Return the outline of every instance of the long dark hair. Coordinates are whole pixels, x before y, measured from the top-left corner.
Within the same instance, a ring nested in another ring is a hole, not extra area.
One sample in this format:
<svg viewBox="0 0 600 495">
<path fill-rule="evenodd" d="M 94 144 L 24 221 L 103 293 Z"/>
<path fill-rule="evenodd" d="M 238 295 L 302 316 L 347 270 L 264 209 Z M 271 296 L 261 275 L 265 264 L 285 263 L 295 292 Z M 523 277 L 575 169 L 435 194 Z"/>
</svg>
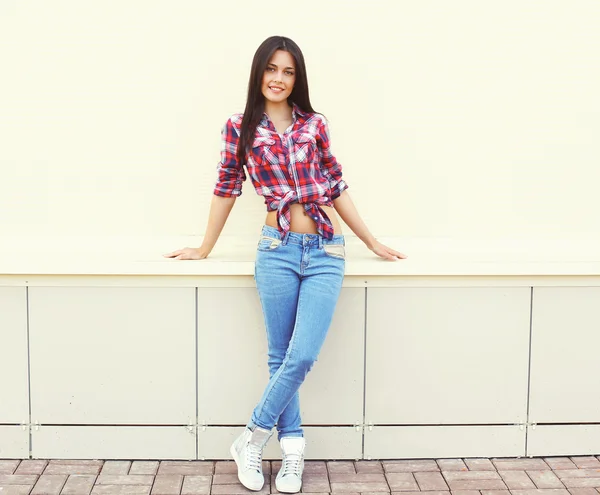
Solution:
<svg viewBox="0 0 600 495">
<path fill-rule="evenodd" d="M 295 61 L 295 72 L 296 76 L 293 90 L 288 98 L 290 104 L 295 103 L 303 112 L 315 113 L 310 102 L 306 69 L 303 55 L 297 44 L 289 38 L 281 36 L 273 36 L 268 38 L 260 45 L 255 53 L 252 63 L 248 86 L 248 94 L 241 127 L 237 153 L 238 163 L 242 166 L 246 160 L 246 154 L 253 140 L 256 128 L 262 117 L 265 107 L 265 99 L 262 93 L 262 82 L 264 73 L 273 54 L 278 50 L 289 52 Z"/>
</svg>

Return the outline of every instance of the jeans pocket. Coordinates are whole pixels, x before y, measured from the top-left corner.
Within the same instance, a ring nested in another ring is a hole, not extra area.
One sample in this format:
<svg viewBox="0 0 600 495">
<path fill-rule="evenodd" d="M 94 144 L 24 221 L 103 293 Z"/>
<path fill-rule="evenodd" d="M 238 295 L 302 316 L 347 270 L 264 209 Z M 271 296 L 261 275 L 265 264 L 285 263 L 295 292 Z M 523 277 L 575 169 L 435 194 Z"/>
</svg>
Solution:
<svg viewBox="0 0 600 495">
<path fill-rule="evenodd" d="M 279 239 L 272 237 L 262 235 L 259 239 L 257 249 L 260 251 L 272 251 L 280 247 L 282 243 L 281 239 Z"/>
<path fill-rule="evenodd" d="M 323 248 L 325 253 L 330 257 L 345 260 L 345 246 L 342 244 L 323 244 Z"/>
</svg>

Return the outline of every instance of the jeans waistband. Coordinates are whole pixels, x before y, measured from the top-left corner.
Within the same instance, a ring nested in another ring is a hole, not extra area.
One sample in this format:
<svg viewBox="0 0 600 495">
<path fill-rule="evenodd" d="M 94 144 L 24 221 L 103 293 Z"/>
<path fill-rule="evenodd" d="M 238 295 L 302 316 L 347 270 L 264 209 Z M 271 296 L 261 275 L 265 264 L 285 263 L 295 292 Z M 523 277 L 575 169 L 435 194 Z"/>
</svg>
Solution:
<svg viewBox="0 0 600 495">
<path fill-rule="evenodd" d="M 340 234 L 334 235 L 332 239 L 325 239 L 321 234 L 306 234 L 289 231 L 283 236 L 278 229 L 267 225 L 263 225 L 262 230 L 262 235 L 282 240 L 283 244 L 289 243 L 303 245 L 312 245 L 333 244 L 340 244 L 345 245 L 345 237 Z"/>
</svg>

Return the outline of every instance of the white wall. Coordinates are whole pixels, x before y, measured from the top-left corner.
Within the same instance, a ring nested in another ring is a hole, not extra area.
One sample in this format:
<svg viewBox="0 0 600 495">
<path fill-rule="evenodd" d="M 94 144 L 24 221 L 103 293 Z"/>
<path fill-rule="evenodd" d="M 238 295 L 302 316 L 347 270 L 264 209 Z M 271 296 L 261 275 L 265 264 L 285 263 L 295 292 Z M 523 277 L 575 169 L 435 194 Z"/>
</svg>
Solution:
<svg viewBox="0 0 600 495">
<path fill-rule="evenodd" d="M 0 235 L 194 235 L 203 234 L 220 150 L 220 128 L 230 114 L 243 109 L 251 58 L 262 39 L 274 34 L 288 35 L 300 45 L 306 57 L 313 105 L 330 119 L 333 145 L 360 212 L 376 235 L 417 237 L 542 238 L 599 238 L 600 128 L 600 3 L 595 0 L 521 0 L 317 1 L 261 3 L 243 1 L 153 0 L 2 0 L 0 10 Z M 265 207 L 248 180 L 224 233 L 255 235 L 264 217 Z"/>
</svg>

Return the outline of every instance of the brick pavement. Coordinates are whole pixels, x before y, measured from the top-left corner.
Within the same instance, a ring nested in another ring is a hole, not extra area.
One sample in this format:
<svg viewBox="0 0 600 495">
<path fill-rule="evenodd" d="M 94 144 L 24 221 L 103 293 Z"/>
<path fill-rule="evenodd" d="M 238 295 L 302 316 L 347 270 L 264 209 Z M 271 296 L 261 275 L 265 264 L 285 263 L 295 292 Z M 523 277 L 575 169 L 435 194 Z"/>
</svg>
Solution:
<svg viewBox="0 0 600 495">
<path fill-rule="evenodd" d="M 428 495 L 600 495 L 600 456 L 579 456 L 573 457 L 410 460 L 370 461 L 307 461 L 303 481 L 303 492 L 308 494 L 381 495 L 388 493 L 403 495 L 423 494 Z M 0 460 L 0 495 L 241 495 L 249 493 L 237 480 L 235 465 L 232 461 L 115 461 L 90 460 Z M 274 478 L 280 466 L 280 461 L 264 461 L 265 483 L 261 494 L 276 493 Z"/>
</svg>

